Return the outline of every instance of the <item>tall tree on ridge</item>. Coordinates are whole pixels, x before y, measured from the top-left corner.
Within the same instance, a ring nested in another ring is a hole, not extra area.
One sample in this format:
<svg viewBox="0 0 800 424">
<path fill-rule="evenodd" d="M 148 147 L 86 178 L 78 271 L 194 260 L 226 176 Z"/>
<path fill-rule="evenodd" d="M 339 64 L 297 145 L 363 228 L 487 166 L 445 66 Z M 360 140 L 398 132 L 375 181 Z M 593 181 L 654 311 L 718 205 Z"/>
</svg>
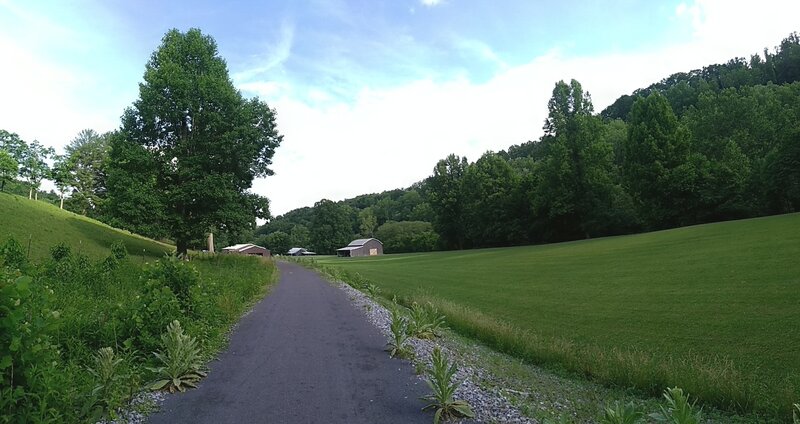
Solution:
<svg viewBox="0 0 800 424">
<path fill-rule="evenodd" d="M 35 140 L 29 144 L 22 154 L 23 158 L 20 162 L 20 176 L 24 178 L 28 183 L 30 187 L 29 194 L 29 199 L 34 199 L 38 200 L 38 191 L 42 180 L 49 175 L 50 169 L 46 161 L 51 156 L 54 154 L 54 149 L 50 147 L 46 147 Z"/>
</svg>

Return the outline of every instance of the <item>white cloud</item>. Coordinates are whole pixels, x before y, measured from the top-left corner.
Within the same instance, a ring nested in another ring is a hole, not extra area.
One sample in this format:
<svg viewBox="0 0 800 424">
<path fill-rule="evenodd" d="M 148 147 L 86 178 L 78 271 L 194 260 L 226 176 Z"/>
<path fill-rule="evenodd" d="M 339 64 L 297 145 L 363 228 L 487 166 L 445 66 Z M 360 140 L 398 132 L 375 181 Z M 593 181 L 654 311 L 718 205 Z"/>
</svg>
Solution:
<svg viewBox="0 0 800 424">
<path fill-rule="evenodd" d="M 425 6 L 430 7 L 434 7 L 439 5 L 443 3 L 445 1 L 441 0 L 420 0 L 420 3 Z"/>
<path fill-rule="evenodd" d="M 701 0 L 678 8 L 677 19 L 688 19 L 693 32 L 690 42 L 641 52 L 572 57 L 554 50 L 521 66 L 502 68 L 488 82 L 477 84 L 458 77 L 442 83 L 424 79 L 397 88 L 362 90 L 354 103 L 309 104 L 286 96 L 274 97 L 270 104 L 278 109 L 278 125 L 285 138 L 274 159 L 276 175 L 256 182 L 254 190 L 272 198 L 272 214 L 280 214 L 301 206 L 310 206 L 321 198 L 339 200 L 362 194 L 407 186 L 430 175 L 435 162 L 450 153 L 465 155 L 472 161 L 487 150 L 498 150 L 539 137 L 547 112 L 546 105 L 555 82 L 575 78 L 591 93 L 598 112 L 619 96 L 648 85 L 676 72 L 689 70 L 758 52 L 766 46 L 775 45 L 796 27 L 791 17 L 800 16 L 800 2 L 782 6 L 781 17 L 763 15 L 773 8 L 760 4 L 745 8 L 744 2 L 738 6 L 722 1 L 714 2 Z"/>
</svg>

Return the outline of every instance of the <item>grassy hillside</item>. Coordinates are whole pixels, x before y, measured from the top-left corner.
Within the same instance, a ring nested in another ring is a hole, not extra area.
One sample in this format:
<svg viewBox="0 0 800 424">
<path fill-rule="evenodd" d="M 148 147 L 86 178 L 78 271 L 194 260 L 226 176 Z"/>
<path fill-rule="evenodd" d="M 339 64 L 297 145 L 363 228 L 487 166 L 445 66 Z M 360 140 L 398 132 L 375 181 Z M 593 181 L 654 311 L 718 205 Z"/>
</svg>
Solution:
<svg viewBox="0 0 800 424">
<path fill-rule="evenodd" d="M 47 257 L 50 247 L 60 242 L 65 242 L 75 250 L 94 258 L 106 257 L 110 245 L 117 240 L 123 241 L 132 256 L 161 257 L 166 252 L 174 250 L 172 246 L 154 241 L 125 231 L 116 229 L 92 219 L 64 210 L 42 201 L 36 201 L 6 193 L 0 193 L 0 244 L 12 235 L 27 250 L 29 239 L 31 244 L 31 259 L 38 260 Z"/>
<path fill-rule="evenodd" d="M 703 225 L 637 235 L 538 246 L 398 255 L 358 259 L 319 258 L 318 263 L 358 273 L 379 285 L 385 294 L 438 303 L 455 328 L 534 362 L 556 364 L 607 382 L 636 386 L 651 391 L 668 384 L 679 384 L 720 406 L 785 414 L 792 401 L 800 400 L 800 224 L 800 213 L 780 216 Z"/>
</svg>

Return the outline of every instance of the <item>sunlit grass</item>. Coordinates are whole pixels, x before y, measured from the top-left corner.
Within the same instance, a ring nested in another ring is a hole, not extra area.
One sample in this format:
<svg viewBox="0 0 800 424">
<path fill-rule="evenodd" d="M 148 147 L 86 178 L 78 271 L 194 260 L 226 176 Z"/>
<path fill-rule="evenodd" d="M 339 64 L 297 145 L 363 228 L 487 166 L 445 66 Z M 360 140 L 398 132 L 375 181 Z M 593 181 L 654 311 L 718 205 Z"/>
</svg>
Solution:
<svg viewBox="0 0 800 424">
<path fill-rule="evenodd" d="M 317 263 L 357 273 L 381 287 L 383 296 L 396 295 L 406 302 L 431 302 L 447 316 L 448 324 L 457 330 L 531 362 L 557 367 L 608 383 L 634 387 L 656 395 L 668 386 L 680 386 L 705 402 L 731 409 L 767 411 L 790 417 L 790 405 L 800 399 L 800 329 L 800 302 L 797 297 L 800 273 L 800 213 L 773 217 L 696 226 L 638 235 L 538 246 L 400 255 L 360 259 L 316 258 Z"/>
</svg>

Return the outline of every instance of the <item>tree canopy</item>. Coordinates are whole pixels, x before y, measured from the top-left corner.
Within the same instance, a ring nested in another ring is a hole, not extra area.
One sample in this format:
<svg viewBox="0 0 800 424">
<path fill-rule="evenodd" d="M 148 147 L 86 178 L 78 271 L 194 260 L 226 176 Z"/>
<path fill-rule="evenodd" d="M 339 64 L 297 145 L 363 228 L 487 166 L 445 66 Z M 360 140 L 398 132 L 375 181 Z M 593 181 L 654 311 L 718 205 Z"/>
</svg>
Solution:
<svg viewBox="0 0 800 424">
<path fill-rule="evenodd" d="M 215 41 L 196 28 L 185 33 L 175 30 L 168 31 L 146 65 L 143 82 L 139 88 L 139 99 L 125 111 L 118 136 L 112 138 L 108 187 L 110 216 L 124 226 L 149 231 L 144 225 L 166 228 L 166 235 L 174 239 L 179 253 L 185 253 L 193 241 L 201 240 L 209 230 L 233 233 L 255 228 L 255 219 L 269 217 L 267 200 L 249 192 L 254 178 L 271 175 L 271 158 L 282 139 L 277 130 L 274 110 L 258 99 L 245 99 L 231 82 L 225 62 L 219 55 Z"/>
</svg>

